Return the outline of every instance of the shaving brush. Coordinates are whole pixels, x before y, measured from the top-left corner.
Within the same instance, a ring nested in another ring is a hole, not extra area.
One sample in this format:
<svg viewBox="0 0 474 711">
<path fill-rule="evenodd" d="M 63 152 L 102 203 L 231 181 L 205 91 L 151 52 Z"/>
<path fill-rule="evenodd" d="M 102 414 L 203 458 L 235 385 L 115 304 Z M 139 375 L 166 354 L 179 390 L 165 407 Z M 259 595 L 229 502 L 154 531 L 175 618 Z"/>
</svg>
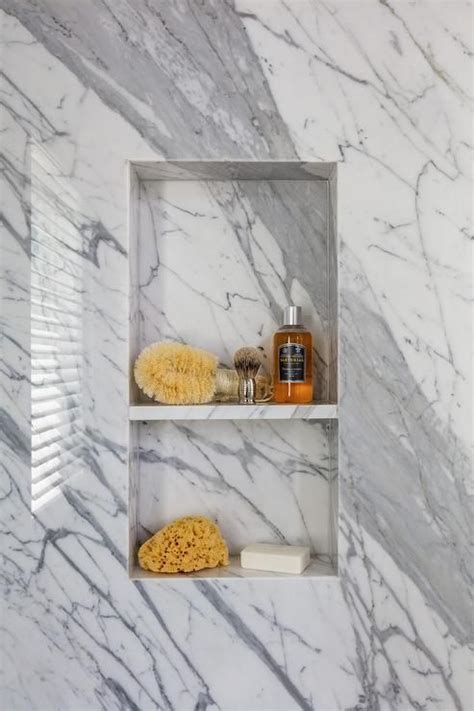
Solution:
<svg viewBox="0 0 474 711">
<path fill-rule="evenodd" d="M 142 351 L 135 362 L 134 371 L 135 380 L 142 391 L 150 398 L 166 404 L 200 404 L 209 402 L 214 399 L 227 400 L 235 399 L 238 395 L 239 377 L 235 371 L 218 367 L 218 358 L 213 354 L 206 351 L 176 342 L 162 342 L 150 345 Z M 270 385 L 267 378 L 259 378 L 257 382 L 257 392 L 263 399 L 268 393 Z"/>
<path fill-rule="evenodd" d="M 252 347 L 242 347 L 235 352 L 234 359 L 234 365 L 239 377 L 239 402 L 242 404 L 255 404 L 256 390 L 256 378 L 261 365 L 259 354 L 257 349 Z"/>
</svg>

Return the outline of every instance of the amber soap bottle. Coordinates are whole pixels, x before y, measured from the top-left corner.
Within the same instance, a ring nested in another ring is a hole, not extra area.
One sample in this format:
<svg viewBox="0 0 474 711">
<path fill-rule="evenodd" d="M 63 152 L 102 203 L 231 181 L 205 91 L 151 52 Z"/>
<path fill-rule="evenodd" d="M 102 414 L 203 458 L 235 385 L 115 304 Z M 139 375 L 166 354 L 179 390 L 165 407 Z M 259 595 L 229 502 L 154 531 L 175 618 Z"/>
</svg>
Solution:
<svg viewBox="0 0 474 711">
<path fill-rule="evenodd" d="M 313 398 L 312 345 L 312 334 L 302 325 L 302 312 L 301 307 L 292 305 L 284 309 L 283 325 L 274 335 L 273 345 L 274 357 L 274 370 L 273 374 L 274 390 L 274 401 L 280 403 L 310 403 Z"/>
</svg>

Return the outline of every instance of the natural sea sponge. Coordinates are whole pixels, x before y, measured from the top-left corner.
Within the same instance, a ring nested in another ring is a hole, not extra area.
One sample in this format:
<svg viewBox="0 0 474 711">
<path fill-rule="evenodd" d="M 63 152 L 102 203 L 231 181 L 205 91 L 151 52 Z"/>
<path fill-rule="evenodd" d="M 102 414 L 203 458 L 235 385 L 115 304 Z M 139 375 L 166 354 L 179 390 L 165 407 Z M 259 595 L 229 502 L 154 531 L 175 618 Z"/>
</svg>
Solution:
<svg viewBox="0 0 474 711">
<path fill-rule="evenodd" d="M 206 517 L 196 516 L 189 516 L 175 520 L 157 532 L 141 546 L 138 552 L 139 565 L 144 569 L 154 572 L 169 573 L 192 572 L 207 568 L 229 565 L 229 554 L 227 546 L 217 525 Z"/>
<path fill-rule="evenodd" d="M 151 398 L 160 402 L 170 404 L 198 404 L 210 402 L 214 395 L 216 387 L 216 374 L 218 363 L 217 357 L 206 351 L 183 344 L 172 342 L 154 343 L 146 348 L 140 353 L 135 363 L 134 370 L 135 379 L 138 385 L 145 394 Z"/>
</svg>

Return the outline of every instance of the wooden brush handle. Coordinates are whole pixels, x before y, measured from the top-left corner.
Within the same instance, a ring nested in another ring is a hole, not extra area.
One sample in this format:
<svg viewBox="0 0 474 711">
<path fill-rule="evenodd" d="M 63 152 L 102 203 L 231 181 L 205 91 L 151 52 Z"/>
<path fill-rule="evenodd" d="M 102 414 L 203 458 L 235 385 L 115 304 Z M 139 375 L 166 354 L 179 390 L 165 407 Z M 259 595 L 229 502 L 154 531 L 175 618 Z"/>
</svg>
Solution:
<svg viewBox="0 0 474 711">
<path fill-rule="evenodd" d="M 218 368 L 216 372 L 216 379 L 214 400 L 237 400 L 239 391 L 239 376 L 235 370 L 222 368 Z M 267 401 L 271 396 L 271 383 L 269 378 L 264 375 L 257 375 L 256 380 L 257 391 L 256 394 L 256 401 Z"/>
</svg>

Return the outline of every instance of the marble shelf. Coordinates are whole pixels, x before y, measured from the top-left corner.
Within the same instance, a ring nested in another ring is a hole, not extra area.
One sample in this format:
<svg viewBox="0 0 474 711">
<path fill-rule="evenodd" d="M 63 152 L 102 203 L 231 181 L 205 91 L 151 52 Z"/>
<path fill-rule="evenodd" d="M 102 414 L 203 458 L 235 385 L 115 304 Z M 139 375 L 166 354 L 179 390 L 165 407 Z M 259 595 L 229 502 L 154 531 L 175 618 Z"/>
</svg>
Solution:
<svg viewBox="0 0 474 711">
<path fill-rule="evenodd" d="M 301 405 L 271 403 L 253 405 L 242 405 L 235 403 L 220 403 L 201 405 L 165 405 L 149 403 L 129 406 L 129 421 L 220 420 L 278 420 L 291 419 L 314 420 L 330 420 L 337 419 L 337 405 L 313 403 Z"/>
<path fill-rule="evenodd" d="M 229 566 L 203 570 L 192 573 L 169 574 L 165 573 L 155 573 L 143 570 L 137 565 L 132 568 L 130 578 L 134 580 L 175 580 L 204 579 L 273 579 L 277 578 L 295 580 L 302 578 L 331 578 L 338 579 L 336 570 L 328 556 L 313 556 L 310 563 L 302 574 L 293 574 L 244 569 L 240 565 L 240 556 L 231 556 Z"/>
</svg>

